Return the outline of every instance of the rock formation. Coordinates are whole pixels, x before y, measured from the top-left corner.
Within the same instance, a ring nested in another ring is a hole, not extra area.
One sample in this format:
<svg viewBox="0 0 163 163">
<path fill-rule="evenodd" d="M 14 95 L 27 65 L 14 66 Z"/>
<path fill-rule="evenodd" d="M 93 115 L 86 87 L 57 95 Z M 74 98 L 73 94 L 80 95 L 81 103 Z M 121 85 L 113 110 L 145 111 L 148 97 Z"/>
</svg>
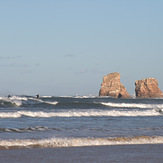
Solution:
<svg viewBox="0 0 163 163">
<path fill-rule="evenodd" d="M 153 78 L 146 78 L 148 79 L 137 80 L 135 83 L 135 89 L 136 97 L 139 98 L 159 98 L 163 97 L 163 93 L 162 92 L 158 87 L 158 83 L 157 79 Z"/>
<path fill-rule="evenodd" d="M 120 75 L 117 71 L 117 73 L 111 73 L 103 77 L 103 81 L 101 85 L 101 90 L 100 88 L 99 96 L 109 96 L 117 98 L 130 98 L 130 97 L 125 87 L 121 84 L 120 79 Z"/>
</svg>

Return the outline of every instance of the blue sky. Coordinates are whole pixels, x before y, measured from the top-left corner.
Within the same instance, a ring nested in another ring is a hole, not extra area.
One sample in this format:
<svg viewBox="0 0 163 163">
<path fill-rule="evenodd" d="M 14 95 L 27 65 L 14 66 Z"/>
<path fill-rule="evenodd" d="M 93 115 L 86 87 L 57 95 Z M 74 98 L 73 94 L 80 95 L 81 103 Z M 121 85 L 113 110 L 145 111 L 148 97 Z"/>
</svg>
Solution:
<svg viewBox="0 0 163 163">
<path fill-rule="evenodd" d="M 89 94 L 98 95 L 102 81 L 102 77 L 112 72 L 119 72 L 121 75 L 121 81 L 127 89 L 130 94 L 133 94 L 135 88 L 134 84 L 136 80 L 152 77 L 157 78 L 159 83 L 159 87 L 163 92 L 163 68 L 162 64 L 163 58 L 163 23 L 162 19 L 163 13 L 163 0 L 134 0 L 78 0 L 30 0 L 26 1 L 18 0 L 2 0 L 0 3 L 0 46 L 0 72 L 1 76 L 0 89 L 0 94 L 23 94 L 34 95 L 38 93 L 42 95 L 52 95 L 56 96 L 65 95 L 87 95 Z"/>
</svg>

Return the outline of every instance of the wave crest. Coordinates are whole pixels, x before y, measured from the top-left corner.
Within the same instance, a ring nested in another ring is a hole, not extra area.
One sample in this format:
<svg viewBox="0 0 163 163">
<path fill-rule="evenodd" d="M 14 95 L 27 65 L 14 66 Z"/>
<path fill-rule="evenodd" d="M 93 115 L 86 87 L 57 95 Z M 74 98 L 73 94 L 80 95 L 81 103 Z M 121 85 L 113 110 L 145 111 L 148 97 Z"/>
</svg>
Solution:
<svg viewBox="0 0 163 163">
<path fill-rule="evenodd" d="M 48 128 L 49 127 L 36 126 L 35 127 L 31 127 L 21 128 L 15 129 L 17 128 L 0 128 L 0 131 L 7 132 L 26 132 L 39 131 L 43 131 L 52 130 L 53 129 Z M 56 129 L 54 127 L 53 130 L 58 130 L 60 129 Z"/>
<path fill-rule="evenodd" d="M 115 117 L 122 116 L 129 116 L 133 117 L 138 116 L 158 116 L 162 115 L 162 111 L 161 113 L 160 110 L 151 109 L 149 110 L 93 110 L 89 109 L 91 110 L 75 110 L 77 111 L 72 110 L 56 112 L 52 112 L 36 111 L 26 111 L 8 112 L 1 112 L 0 114 L 0 118 L 18 118 L 22 116 L 35 117 L 41 117 L 45 118 L 52 117 L 93 117 L 106 116 L 104 117 L 111 116 Z"/>
<path fill-rule="evenodd" d="M 31 148 L 38 147 L 45 148 L 49 147 L 53 148 L 58 147 L 69 147 L 86 146 L 90 146 L 109 145 L 120 145 L 139 144 L 163 144 L 163 137 L 153 136 L 154 137 L 146 136 L 138 136 L 136 137 L 125 137 L 107 138 L 55 138 L 38 140 L 32 139 L 27 139 L 21 140 L 23 139 L 9 140 L 0 140 L 0 147 L 1 149 L 26 148 Z"/>
<path fill-rule="evenodd" d="M 113 103 L 109 102 L 107 103 L 103 102 L 100 104 L 111 107 L 124 108 L 155 108 L 162 109 L 163 108 L 163 104 L 144 104 L 130 103 Z"/>
</svg>

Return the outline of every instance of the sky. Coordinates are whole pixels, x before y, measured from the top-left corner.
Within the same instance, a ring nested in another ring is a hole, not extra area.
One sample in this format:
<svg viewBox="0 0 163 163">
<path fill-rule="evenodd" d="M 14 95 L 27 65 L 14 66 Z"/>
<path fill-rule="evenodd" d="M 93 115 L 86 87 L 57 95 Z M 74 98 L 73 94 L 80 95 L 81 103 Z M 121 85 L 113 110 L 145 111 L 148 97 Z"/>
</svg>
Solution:
<svg viewBox="0 0 163 163">
<path fill-rule="evenodd" d="M 63 96 L 80 95 L 98 95 L 101 85 L 103 76 L 113 72 L 119 72 L 121 75 L 121 82 L 126 88 L 129 94 L 134 94 L 135 86 L 135 81 L 149 77 L 153 77 L 157 79 L 159 83 L 159 87 L 163 92 L 163 23 L 162 19 L 163 15 L 163 0 L 76 0 L 30 0 L 26 1 L 18 0 L 0 0 L 0 7 L 0 72 L 1 76 L 0 85 L 0 95 L 14 94 L 21 95 L 34 95 L 38 94 L 43 95 Z"/>
</svg>

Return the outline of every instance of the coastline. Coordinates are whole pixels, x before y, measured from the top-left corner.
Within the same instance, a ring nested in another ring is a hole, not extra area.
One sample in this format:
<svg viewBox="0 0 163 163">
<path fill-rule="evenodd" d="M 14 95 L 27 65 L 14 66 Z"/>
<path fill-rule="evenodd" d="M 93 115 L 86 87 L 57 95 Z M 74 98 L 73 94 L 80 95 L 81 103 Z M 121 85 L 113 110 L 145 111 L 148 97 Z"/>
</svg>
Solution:
<svg viewBox="0 0 163 163">
<path fill-rule="evenodd" d="M 0 150 L 0 155 L 4 157 L 0 157 L 0 162 L 3 163 L 10 162 L 15 163 L 19 162 L 24 163 L 35 163 L 39 162 L 40 163 L 47 163 L 45 162 L 52 163 L 84 163 L 82 162 L 89 163 L 95 163 L 93 162 L 100 163 L 117 162 L 121 163 L 125 162 L 131 162 L 135 163 L 140 162 L 138 163 L 145 162 L 151 163 L 156 162 L 162 162 L 163 158 L 162 152 L 163 150 L 163 144 L 146 144 L 142 145 L 118 145 L 102 146 L 98 146 L 76 147 L 70 147 L 48 148 L 36 148 L 20 149 Z"/>
</svg>

